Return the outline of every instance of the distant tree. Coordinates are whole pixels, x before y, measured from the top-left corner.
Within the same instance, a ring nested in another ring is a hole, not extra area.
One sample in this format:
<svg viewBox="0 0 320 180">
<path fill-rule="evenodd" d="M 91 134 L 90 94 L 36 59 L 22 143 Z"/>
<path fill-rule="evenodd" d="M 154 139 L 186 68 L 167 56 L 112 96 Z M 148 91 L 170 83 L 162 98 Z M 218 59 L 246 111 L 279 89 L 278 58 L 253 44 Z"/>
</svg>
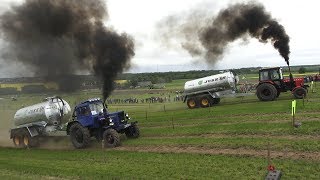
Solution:
<svg viewBox="0 0 320 180">
<path fill-rule="evenodd" d="M 136 79 L 131 79 L 129 82 L 130 85 L 134 87 L 136 87 L 138 84 L 138 80 Z"/>
<path fill-rule="evenodd" d="M 306 68 L 304 67 L 300 67 L 298 71 L 301 75 L 302 74 L 306 73 Z"/>
</svg>

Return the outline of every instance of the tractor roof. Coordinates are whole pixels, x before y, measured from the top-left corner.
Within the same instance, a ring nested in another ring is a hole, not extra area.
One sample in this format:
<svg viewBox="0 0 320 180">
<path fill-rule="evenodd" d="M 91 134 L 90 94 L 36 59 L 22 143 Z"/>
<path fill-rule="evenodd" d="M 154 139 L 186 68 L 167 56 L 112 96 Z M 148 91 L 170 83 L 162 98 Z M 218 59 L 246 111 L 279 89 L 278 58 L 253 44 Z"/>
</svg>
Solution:
<svg viewBox="0 0 320 180">
<path fill-rule="evenodd" d="M 77 105 L 77 106 L 85 104 L 90 104 L 94 102 L 102 102 L 100 98 L 92 98 L 90 99 L 89 99 L 85 101 L 84 101 Z"/>
<path fill-rule="evenodd" d="M 270 67 L 268 68 L 262 68 L 258 71 L 270 70 L 275 69 L 283 69 L 280 67 Z"/>
</svg>

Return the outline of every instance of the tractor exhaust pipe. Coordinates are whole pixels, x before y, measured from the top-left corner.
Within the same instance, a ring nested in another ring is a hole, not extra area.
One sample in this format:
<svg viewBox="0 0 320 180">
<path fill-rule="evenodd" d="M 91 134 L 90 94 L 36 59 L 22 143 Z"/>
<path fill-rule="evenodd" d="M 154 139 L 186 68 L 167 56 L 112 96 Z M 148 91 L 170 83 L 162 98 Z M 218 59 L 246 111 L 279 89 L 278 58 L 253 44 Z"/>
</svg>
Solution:
<svg viewBox="0 0 320 180">
<path fill-rule="evenodd" d="M 294 81 L 293 76 L 291 72 L 291 69 L 289 63 L 289 58 L 286 58 L 285 61 L 287 62 L 289 73 L 290 82 L 292 87 L 294 87 Z"/>
</svg>

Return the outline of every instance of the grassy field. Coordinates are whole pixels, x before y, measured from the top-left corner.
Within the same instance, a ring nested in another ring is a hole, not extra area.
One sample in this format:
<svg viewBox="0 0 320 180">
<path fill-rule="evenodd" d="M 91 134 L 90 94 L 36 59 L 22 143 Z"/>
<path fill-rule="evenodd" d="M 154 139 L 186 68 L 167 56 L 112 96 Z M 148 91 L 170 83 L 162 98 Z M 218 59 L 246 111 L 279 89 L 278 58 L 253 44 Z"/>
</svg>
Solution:
<svg viewBox="0 0 320 180">
<path fill-rule="evenodd" d="M 8 132 L 14 112 L 23 105 L 28 105 L 39 101 L 47 95 L 20 95 L 17 101 L 11 101 L 10 96 L 0 100 L 0 112 L 1 116 L 0 127 L 1 137 L 0 142 L 3 147 L 0 150 L 0 179 L 148 179 L 152 178 L 161 179 L 264 179 L 266 172 L 268 143 L 272 162 L 283 174 L 282 179 L 320 179 L 320 87 L 314 93 L 310 92 L 305 100 L 297 100 L 297 109 L 296 120 L 303 125 L 299 128 L 292 128 L 291 105 L 292 97 L 290 93 L 282 93 L 277 101 L 267 102 L 260 102 L 254 95 L 234 98 L 224 98 L 218 106 L 189 110 L 185 104 L 180 102 L 125 104 L 117 104 L 109 105 L 109 111 L 126 110 L 134 120 L 138 120 L 142 136 L 138 139 L 127 139 L 123 136 L 122 146 L 114 149 L 101 149 L 99 143 L 94 143 L 90 148 L 82 150 L 73 149 L 67 136 L 49 146 L 45 146 L 35 149 L 13 149 L 8 136 Z M 161 90 L 142 90 L 118 91 L 113 93 L 112 97 L 134 97 L 161 96 L 165 94 L 175 94 L 174 90 L 179 88 L 185 81 L 176 81 L 165 86 L 169 89 Z M 72 106 L 86 98 L 100 96 L 100 91 L 89 91 L 70 94 L 61 94 Z"/>
</svg>

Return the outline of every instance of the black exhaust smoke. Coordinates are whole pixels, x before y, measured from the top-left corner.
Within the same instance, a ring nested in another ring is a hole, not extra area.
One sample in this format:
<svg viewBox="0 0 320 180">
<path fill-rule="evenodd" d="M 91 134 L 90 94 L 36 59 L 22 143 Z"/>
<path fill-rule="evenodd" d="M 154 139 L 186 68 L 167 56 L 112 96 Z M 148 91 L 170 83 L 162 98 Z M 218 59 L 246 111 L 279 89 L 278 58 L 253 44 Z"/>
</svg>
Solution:
<svg viewBox="0 0 320 180">
<path fill-rule="evenodd" d="M 30 68 L 36 76 L 46 76 L 48 80 L 58 82 L 62 90 L 72 91 L 78 88 L 75 84 L 80 84 L 65 80 L 73 74 L 85 72 L 92 72 L 99 76 L 103 82 L 103 95 L 105 99 L 113 89 L 113 82 L 117 74 L 129 67 L 130 61 L 134 54 L 134 46 L 133 39 L 128 35 L 124 33 L 120 35 L 103 25 L 103 21 L 108 17 L 106 6 L 103 0 L 26 0 L 22 5 L 13 7 L 8 11 L 1 15 L 0 19 L 1 37 L 6 43 L 7 47 L 2 51 L 2 55 L 8 61 L 12 62 L 19 61 Z"/>
<path fill-rule="evenodd" d="M 197 27 L 192 28 L 197 36 L 196 41 L 189 41 L 187 39 L 183 40 L 184 42 L 188 41 L 188 49 L 182 42 L 182 47 L 188 51 L 193 56 L 204 56 L 208 63 L 214 63 L 222 58 L 228 45 L 238 39 L 245 39 L 249 36 L 257 39 L 261 42 L 266 43 L 270 41 L 287 63 L 289 66 L 289 56 L 290 52 L 289 45 L 289 37 L 286 33 L 284 27 L 277 22 L 265 9 L 263 5 L 255 2 L 251 2 L 246 4 L 240 3 L 231 5 L 225 9 L 219 11 L 218 15 L 208 20 L 207 18 L 198 19 L 199 23 L 195 23 L 195 21 L 191 21 L 192 24 L 185 23 L 178 27 L 180 30 L 179 32 L 185 34 L 180 37 L 191 38 L 185 32 L 190 33 L 190 26 L 201 26 L 201 28 Z M 160 25 L 169 25 L 173 26 L 178 23 L 169 22 L 172 17 L 165 20 L 166 23 Z M 170 32 L 174 31 L 166 29 L 166 36 L 170 36 Z M 169 27 L 169 29 L 176 29 L 177 27 Z M 189 47 L 193 45 L 193 49 Z M 201 21 L 208 21 L 204 23 Z"/>
</svg>

